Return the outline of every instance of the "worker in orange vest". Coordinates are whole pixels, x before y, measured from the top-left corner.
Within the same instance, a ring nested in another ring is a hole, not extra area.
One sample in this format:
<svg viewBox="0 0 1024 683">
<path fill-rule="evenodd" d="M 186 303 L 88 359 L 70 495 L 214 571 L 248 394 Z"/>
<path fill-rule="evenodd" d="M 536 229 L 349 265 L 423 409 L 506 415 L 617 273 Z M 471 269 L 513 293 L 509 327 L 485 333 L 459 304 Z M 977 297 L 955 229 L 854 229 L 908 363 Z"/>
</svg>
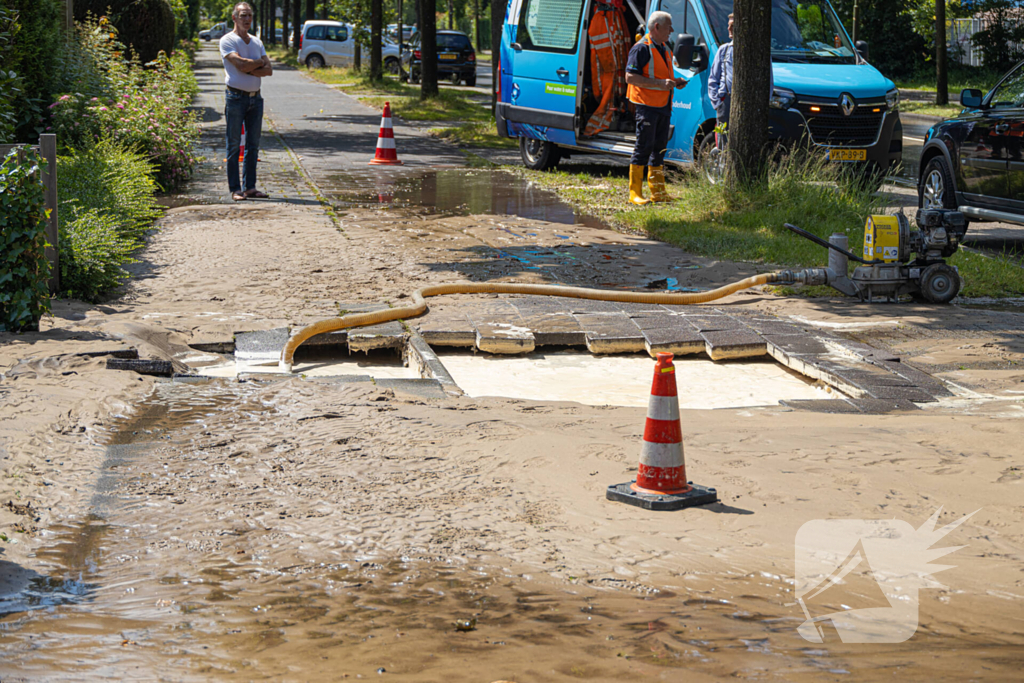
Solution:
<svg viewBox="0 0 1024 683">
<path fill-rule="evenodd" d="M 661 11 L 650 14 L 647 34 L 634 45 L 628 56 L 626 71 L 627 97 L 635 105 L 636 141 L 630 164 L 630 201 L 640 206 L 651 201 L 660 202 L 672 200 L 665 187 L 663 163 L 669 136 L 673 90 L 685 87 L 687 80 L 674 76 L 672 56 L 665 42 L 671 35 L 673 30 L 671 14 Z M 648 184 L 651 194 L 650 200 L 643 197 L 644 165 L 649 166 Z"/>
</svg>

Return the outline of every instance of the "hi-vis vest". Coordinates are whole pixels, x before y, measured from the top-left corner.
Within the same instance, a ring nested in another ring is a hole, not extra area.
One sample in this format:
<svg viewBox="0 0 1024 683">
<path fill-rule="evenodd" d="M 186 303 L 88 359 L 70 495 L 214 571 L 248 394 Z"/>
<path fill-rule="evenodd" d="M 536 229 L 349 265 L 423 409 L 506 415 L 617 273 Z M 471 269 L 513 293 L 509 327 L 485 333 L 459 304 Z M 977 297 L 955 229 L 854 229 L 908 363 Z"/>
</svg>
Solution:
<svg viewBox="0 0 1024 683">
<path fill-rule="evenodd" d="M 627 97 L 632 103 L 655 107 L 663 107 L 669 104 L 672 96 L 672 90 L 658 90 L 643 88 L 630 84 L 627 89 Z M 646 43 L 650 48 L 651 58 L 648 62 L 642 75 L 654 79 L 666 79 L 673 78 L 673 71 L 668 61 L 662 56 L 661 51 L 654 46 L 648 33 L 641 39 L 640 43 Z"/>
</svg>

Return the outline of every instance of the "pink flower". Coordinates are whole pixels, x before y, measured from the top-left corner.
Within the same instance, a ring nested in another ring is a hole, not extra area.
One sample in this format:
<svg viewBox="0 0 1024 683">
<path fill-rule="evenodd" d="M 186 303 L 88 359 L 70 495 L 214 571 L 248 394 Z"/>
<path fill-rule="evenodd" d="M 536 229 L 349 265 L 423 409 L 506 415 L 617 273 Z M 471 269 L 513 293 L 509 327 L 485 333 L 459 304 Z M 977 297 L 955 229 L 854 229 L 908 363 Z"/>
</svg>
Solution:
<svg viewBox="0 0 1024 683">
<path fill-rule="evenodd" d="M 70 95 L 64 95 L 60 97 L 59 101 L 66 101 L 70 99 Z"/>
</svg>

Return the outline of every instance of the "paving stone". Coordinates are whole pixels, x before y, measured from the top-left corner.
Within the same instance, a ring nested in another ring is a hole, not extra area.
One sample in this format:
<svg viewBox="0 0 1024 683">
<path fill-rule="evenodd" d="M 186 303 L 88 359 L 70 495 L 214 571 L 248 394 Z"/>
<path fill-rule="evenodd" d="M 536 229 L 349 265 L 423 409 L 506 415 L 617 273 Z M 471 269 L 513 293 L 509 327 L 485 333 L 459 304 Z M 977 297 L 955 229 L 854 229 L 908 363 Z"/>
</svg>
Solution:
<svg viewBox="0 0 1024 683">
<path fill-rule="evenodd" d="M 661 313 L 632 317 L 633 322 L 642 330 L 669 328 L 685 329 L 689 331 L 695 331 L 691 325 L 687 322 L 685 317 L 661 312 Z"/>
<path fill-rule="evenodd" d="M 690 327 L 659 327 L 655 328 L 642 330 L 647 351 L 653 356 L 660 352 L 672 353 L 677 356 L 703 352 L 706 350 L 706 343 L 704 338 Z"/>
<path fill-rule="evenodd" d="M 475 347 L 476 337 L 475 327 L 466 314 L 450 310 L 444 310 L 437 312 L 430 311 L 426 317 L 411 323 L 428 344 L 436 346 L 461 347 Z"/>
<path fill-rule="evenodd" d="M 940 381 L 928 374 L 905 363 L 871 359 L 872 363 L 910 381 L 912 385 L 921 388 L 937 398 L 949 397 L 953 395 Z"/>
<path fill-rule="evenodd" d="M 861 414 L 862 411 L 849 401 L 844 399 L 816 399 L 812 400 L 780 400 L 780 404 L 794 409 L 814 412 L 836 414 Z"/>
<path fill-rule="evenodd" d="M 662 314 L 665 312 L 660 304 L 652 303 L 638 303 L 616 302 L 616 304 L 622 312 L 631 317 L 635 317 L 650 314 Z"/>
<path fill-rule="evenodd" d="M 107 370 L 122 370 L 131 371 L 141 374 L 167 377 L 171 377 L 175 372 L 173 362 L 165 360 L 148 360 L 117 358 L 108 358 L 106 364 Z"/>
<path fill-rule="evenodd" d="M 791 357 L 801 367 L 788 366 L 810 378 L 820 380 L 854 398 L 866 397 L 866 390 L 857 383 L 849 381 L 844 376 L 849 367 L 820 356 L 812 355 L 801 356 L 797 355 Z"/>
<path fill-rule="evenodd" d="M 738 319 L 747 326 L 764 335 L 791 335 L 816 336 L 812 333 L 809 333 L 799 326 L 794 324 L 788 323 L 778 319 L 764 319 L 743 317 Z"/>
<path fill-rule="evenodd" d="M 759 335 L 749 330 L 743 329 L 730 329 L 726 330 L 708 331 L 699 333 L 704 338 L 706 354 L 713 360 L 719 360 L 760 356 L 767 354 L 767 346 L 765 340 Z"/>
<path fill-rule="evenodd" d="M 896 399 L 910 401 L 916 403 L 934 402 L 938 400 L 929 393 L 924 390 L 917 387 L 906 386 L 869 385 L 865 387 L 866 394 L 870 397 L 880 399 Z"/>
<path fill-rule="evenodd" d="M 586 334 L 571 314 L 564 312 L 552 312 L 523 316 L 523 325 L 531 331 L 534 337 L 536 346 L 586 346 Z"/>
<path fill-rule="evenodd" d="M 290 336 L 289 328 L 276 328 L 268 330 L 248 332 L 235 332 L 235 357 L 240 360 L 269 360 L 278 359 Z"/>
<path fill-rule="evenodd" d="M 424 398 L 448 398 L 445 389 L 439 381 L 435 379 L 397 378 L 377 378 L 374 384 L 381 388 L 388 388 Z"/>
<path fill-rule="evenodd" d="M 686 321 L 690 324 L 699 332 L 714 331 L 737 330 L 742 330 L 746 328 L 737 320 L 729 316 L 721 315 L 694 315 L 692 316 L 686 316 Z"/>
<path fill-rule="evenodd" d="M 575 314 L 574 317 L 582 329 L 586 332 L 587 346 L 592 353 L 635 353 L 645 350 L 645 340 L 639 328 L 632 320 L 623 313 L 619 312 L 615 314 Z"/>
<path fill-rule="evenodd" d="M 788 355 L 799 354 L 803 355 L 812 354 L 828 354 L 828 349 L 822 342 L 806 333 L 781 335 L 777 334 L 762 334 L 771 349 L 776 349 L 780 352 Z"/>
<path fill-rule="evenodd" d="M 882 414 L 899 411 L 909 411 L 920 410 L 915 404 L 907 400 L 897 399 L 860 398 L 858 399 L 850 399 L 850 402 L 858 408 L 862 413 L 869 414 Z"/>
<path fill-rule="evenodd" d="M 137 349 L 124 345 L 120 345 L 115 347 L 103 348 L 74 352 L 70 355 L 86 358 L 91 358 L 107 356 L 107 357 L 123 359 L 138 359 L 138 353 Z"/>
<path fill-rule="evenodd" d="M 403 348 L 407 340 L 407 334 L 401 323 L 397 321 L 391 321 L 386 323 L 348 329 L 348 346 L 350 351 L 360 351 L 364 352 L 378 349 L 397 348 Z"/>
<path fill-rule="evenodd" d="M 829 341 L 840 346 L 846 350 L 866 360 L 872 359 L 876 359 L 880 361 L 899 362 L 900 358 L 886 351 L 859 342 L 838 338 L 834 338 Z"/>
<path fill-rule="evenodd" d="M 578 313 L 582 314 L 593 313 L 622 314 L 618 303 L 603 301 L 584 299 L 565 299 L 569 304 L 566 310 L 574 314 Z"/>
<path fill-rule="evenodd" d="M 349 329 L 344 329 L 336 331 L 319 334 L 312 337 L 305 341 L 299 348 L 333 347 L 338 346 L 347 346 Z"/>
<path fill-rule="evenodd" d="M 488 353 L 501 354 L 522 354 L 532 352 L 536 345 L 535 339 L 531 331 L 523 325 L 523 321 L 518 315 L 514 316 L 508 316 L 503 320 L 476 324 L 476 331 L 475 346 L 480 350 Z"/>
</svg>

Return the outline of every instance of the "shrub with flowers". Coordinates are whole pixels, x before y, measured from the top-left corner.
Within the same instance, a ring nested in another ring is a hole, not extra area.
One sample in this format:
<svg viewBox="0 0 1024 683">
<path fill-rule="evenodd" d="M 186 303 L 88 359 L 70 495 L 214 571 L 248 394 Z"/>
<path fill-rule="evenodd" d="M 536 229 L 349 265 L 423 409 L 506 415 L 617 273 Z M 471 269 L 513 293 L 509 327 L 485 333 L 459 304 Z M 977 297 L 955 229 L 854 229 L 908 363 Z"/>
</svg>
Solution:
<svg viewBox="0 0 1024 683">
<path fill-rule="evenodd" d="M 102 140 L 112 140 L 127 148 L 138 149 L 152 161 L 156 170 L 156 180 L 164 191 L 176 189 L 189 178 L 198 160 L 194 150 L 199 136 L 197 116 L 187 109 L 198 90 L 186 51 L 179 51 L 169 57 L 163 54 L 145 67 L 125 57 L 124 47 L 118 42 L 116 34 L 103 17 L 78 24 L 76 32 L 77 42 L 64 59 L 65 83 L 69 90 L 50 105 L 51 126 L 63 148 L 88 149 Z"/>
</svg>

